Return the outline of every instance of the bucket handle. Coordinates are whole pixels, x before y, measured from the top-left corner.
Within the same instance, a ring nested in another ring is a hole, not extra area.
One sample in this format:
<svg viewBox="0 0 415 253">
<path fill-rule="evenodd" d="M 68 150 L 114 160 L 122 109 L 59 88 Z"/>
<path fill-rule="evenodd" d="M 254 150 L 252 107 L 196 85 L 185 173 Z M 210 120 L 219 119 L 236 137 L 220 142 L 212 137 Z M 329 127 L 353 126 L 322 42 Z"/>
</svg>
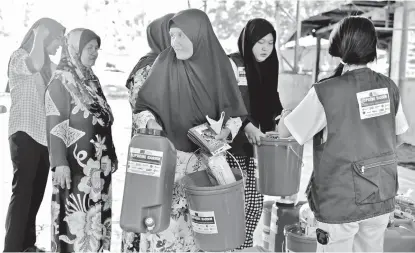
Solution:
<svg viewBox="0 0 415 253">
<path fill-rule="evenodd" d="M 284 235 L 284 240 L 283 240 L 281 248 L 281 252 L 286 252 L 285 247 L 285 242 L 286 238 Z"/>
<path fill-rule="evenodd" d="M 302 157 L 300 157 L 298 153 L 290 146 L 288 146 L 291 151 L 297 156 L 298 160 L 302 161 L 301 162 L 301 167 L 304 167 L 304 162 Z"/>
<path fill-rule="evenodd" d="M 243 171 L 238 161 L 230 152 L 226 151 L 224 151 L 232 157 L 238 166 L 239 170 L 240 170 L 243 182 L 244 188 L 245 189 L 246 184 Z M 188 160 L 185 168 L 185 175 L 188 175 L 187 171 L 189 163 L 193 156 L 195 156 L 197 152 L 201 151 L 201 148 L 198 148 L 198 149 L 194 151 Z"/>
</svg>

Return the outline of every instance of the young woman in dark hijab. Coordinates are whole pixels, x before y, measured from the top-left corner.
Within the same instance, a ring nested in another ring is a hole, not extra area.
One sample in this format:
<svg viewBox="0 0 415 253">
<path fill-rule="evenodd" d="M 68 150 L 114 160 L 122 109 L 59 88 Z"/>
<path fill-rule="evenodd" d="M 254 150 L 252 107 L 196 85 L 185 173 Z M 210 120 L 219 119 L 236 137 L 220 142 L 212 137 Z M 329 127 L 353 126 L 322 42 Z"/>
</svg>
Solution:
<svg viewBox="0 0 415 253">
<path fill-rule="evenodd" d="M 257 18 L 250 20 L 242 31 L 239 38 L 238 43 L 239 52 L 230 55 L 234 69 L 237 76 L 239 88 L 249 113 L 249 116 L 244 120 L 241 128 L 232 145 L 231 151 L 245 172 L 247 177 L 245 193 L 246 204 L 246 228 L 247 234 L 245 242 L 240 248 L 253 247 L 253 234 L 261 215 L 263 203 L 263 196 L 257 192 L 255 182 L 255 165 L 253 155 L 253 145 L 260 145 L 260 138 L 266 132 L 275 130 L 275 117 L 281 113 L 282 109 L 278 93 L 278 81 L 279 63 L 275 47 L 276 36 L 276 32 L 271 23 L 264 19 Z M 233 168 L 238 166 L 232 158 L 228 156 L 228 161 Z"/>
<path fill-rule="evenodd" d="M 151 51 L 141 58 L 140 59 L 135 66 L 128 77 L 126 84 L 126 86 L 129 91 L 129 99 L 132 110 L 134 110 L 135 105 L 139 90 L 142 86 L 148 75 L 154 62 L 159 54 L 170 46 L 169 23 L 170 19 L 175 15 L 173 14 L 167 14 L 153 21 L 148 25 L 147 30 L 147 40 Z M 132 137 L 137 129 L 137 120 L 144 117 L 138 117 L 138 114 L 133 113 L 132 120 Z"/>
<path fill-rule="evenodd" d="M 129 91 L 129 99 L 132 110 L 134 111 L 135 106 L 138 94 L 149 73 L 154 62 L 159 54 L 170 46 L 169 21 L 175 14 L 167 14 L 151 22 L 147 28 L 147 36 L 148 44 L 151 50 L 151 51 L 140 59 L 131 72 L 127 80 L 126 85 Z M 127 232 L 123 231 L 122 238 L 122 252 L 139 252 L 140 238 L 140 234 L 136 234 L 131 232 Z M 132 118 L 132 137 L 136 132 L 140 123 L 137 121 L 142 121 L 151 116 L 148 112 L 144 111 L 145 112 L 133 113 Z"/>
<path fill-rule="evenodd" d="M 195 244 L 191 227 L 191 221 L 183 188 L 181 184 L 181 180 L 185 174 L 200 170 L 205 169 L 198 156 L 191 155 L 197 148 L 187 136 L 188 129 L 206 122 L 206 115 L 217 121 L 224 110 L 226 115 L 225 126 L 220 134 L 215 138 L 224 139 L 230 135 L 235 136 L 241 124 L 240 116 L 245 116 L 247 113 L 238 89 L 231 65 L 213 30 L 212 26 L 207 15 L 202 11 L 194 9 L 188 9 L 176 14 L 170 21 L 170 31 L 172 47 L 162 52 L 156 60 L 148 77 L 139 93 L 135 109 L 139 112 L 147 111 L 153 118 L 140 121 L 139 128 L 163 129 L 178 151 L 170 226 L 167 230 L 156 234 L 141 234 L 140 251 L 149 252 L 195 252 L 199 250 Z"/>
</svg>

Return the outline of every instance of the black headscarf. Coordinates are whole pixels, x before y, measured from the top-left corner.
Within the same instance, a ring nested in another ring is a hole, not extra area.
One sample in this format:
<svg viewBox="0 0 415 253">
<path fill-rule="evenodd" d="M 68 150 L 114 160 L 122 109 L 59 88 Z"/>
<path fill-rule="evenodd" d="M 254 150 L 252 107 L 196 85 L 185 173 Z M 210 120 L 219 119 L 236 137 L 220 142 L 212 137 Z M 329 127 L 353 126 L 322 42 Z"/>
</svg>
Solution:
<svg viewBox="0 0 415 253">
<path fill-rule="evenodd" d="M 245 116 L 247 112 L 239 91 L 231 64 L 217 38 L 207 15 L 202 11 L 195 9 L 188 9 L 178 13 L 171 19 L 170 24 L 180 28 L 193 44 L 193 54 L 188 60 L 178 60 L 172 47 L 163 51 L 156 60 L 147 78 L 139 92 L 135 109 L 135 113 L 145 110 L 151 110 L 157 117 L 169 139 L 179 151 L 193 152 L 196 147 L 187 136 L 188 129 L 206 122 L 206 115 L 213 119 L 218 120 L 222 112 L 225 111 L 225 118 Z"/>
<path fill-rule="evenodd" d="M 279 62 L 276 51 L 275 45 L 270 56 L 264 62 L 257 62 L 253 54 L 252 50 L 255 44 L 261 39 L 268 34 L 271 33 L 274 39 L 274 46 L 277 38 L 276 32 L 271 23 L 264 19 L 258 18 L 249 21 L 241 33 L 238 40 L 238 45 L 239 51 L 244 61 L 250 99 L 251 117 L 254 121 L 254 124 L 261 127 L 261 131 L 264 132 L 275 130 L 275 117 L 279 115 L 283 109 L 279 99 L 278 90 L 278 82 Z"/>
<path fill-rule="evenodd" d="M 156 59 L 159 54 L 170 46 L 169 23 L 170 19 L 175 15 L 171 13 L 163 16 L 153 21 L 148 25 L 147 30 L 147 38 L 148 44 L 151 50 L 151 51 L 139 60 L 127 78 L 126 86 L 129 90 L 131 82 L 134 78 L 134 76 L 139 69 L 143 68 L 148 65 L 152 65 Z"/>
</svg>

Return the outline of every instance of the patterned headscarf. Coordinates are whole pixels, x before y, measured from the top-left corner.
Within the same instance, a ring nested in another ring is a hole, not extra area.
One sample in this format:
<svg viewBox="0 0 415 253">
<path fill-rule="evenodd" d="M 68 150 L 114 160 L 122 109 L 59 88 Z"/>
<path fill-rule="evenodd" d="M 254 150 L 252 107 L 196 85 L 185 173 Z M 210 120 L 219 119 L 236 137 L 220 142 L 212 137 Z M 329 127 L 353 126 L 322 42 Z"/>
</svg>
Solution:
<svg viewBox="0 0 415 253">
<path fill-rule="evenodd" d="M 110 126 L 113 122 L 113 116 L 109 105 L 103 93 L 99 80 L 90 67 L 84 66 L 81 62 L 81 55 L 84 48 L 90 41 L 96 39 L 100 46 L 100 38 L 92 31 L 87 29 L 79 28 L 73 30 L 67 35 L 66 40 L 62 48 L 62 52 L 61 59 L 52 78 L 60 80 L 67 88 L 85 107 L 92 114 L 97 118 L 99 123 L 103 126 Z"/>
</svg>

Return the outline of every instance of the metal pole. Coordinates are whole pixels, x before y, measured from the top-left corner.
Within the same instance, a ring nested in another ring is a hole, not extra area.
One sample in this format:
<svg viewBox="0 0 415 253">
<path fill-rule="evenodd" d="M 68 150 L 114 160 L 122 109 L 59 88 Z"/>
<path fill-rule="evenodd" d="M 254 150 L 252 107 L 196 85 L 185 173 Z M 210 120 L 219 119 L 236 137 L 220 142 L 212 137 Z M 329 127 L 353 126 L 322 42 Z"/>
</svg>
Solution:
<svg viewBox="0 0 415 253">
<path fill-rule="evenodd" d="M 275 2 L 275 14 L 276 32 L 275 45 L 277 53 L 277 56 L 281 59 L 280 40 L 279 35 L 280 37 L 280 10 L 279 1 L 277 0 Z M 279 61 L 279 72 L 282 72 L 283 70 L 283 66 L 282 61 Z"/>
<path fill-rule="evenodd" d="M 294 56 L 294 72 L 297 73 L 298 73 L 299 49 L 299 42 L 301 35 L 301 25 L 300 6 L 300 0 L 297 0 L 297 6 L 296 10 L 297 20 L 297 25 L 296 40 Z"/>
<path fill-rule="evenodd" d="M 388 69 L 388 77 L 391 77 L 391 73 L 392 57 L 392 40 L 388 42 L 388 48 L 387 46 L 388 50 L 387 48 L 388 52 L 388 64 L 389 62 L 388 66 L 389 64 Z"/>
<path fill-rule="evenodd" d="M 207 0 L 203 0 L 203 5 L 204 11 L 206 14 L 207 8 Z"/>
<path fill-rule="evenodd" d="M 318 36 L 316 38 L 316 62 L 314 75 L 314 82 L 316 83 L 318 80 L 318 78 L 320 70 L 320 60 L 321 42 L 321 38 L 322 37 Z"/>
<path fill-rule="evenodd" d="M 407 57 L 408 29 L 408 16 L 409 12 L 408 10 L 409 6 L 408 5 L 408 1 L 404 1 L 403 6 L 402 30 L 400 58 L 399 69 L 399 86 L 403 85 L 402 84 L 402 80 L 404 80 L 406 75 L 406 65 Z"/>
</svg>

